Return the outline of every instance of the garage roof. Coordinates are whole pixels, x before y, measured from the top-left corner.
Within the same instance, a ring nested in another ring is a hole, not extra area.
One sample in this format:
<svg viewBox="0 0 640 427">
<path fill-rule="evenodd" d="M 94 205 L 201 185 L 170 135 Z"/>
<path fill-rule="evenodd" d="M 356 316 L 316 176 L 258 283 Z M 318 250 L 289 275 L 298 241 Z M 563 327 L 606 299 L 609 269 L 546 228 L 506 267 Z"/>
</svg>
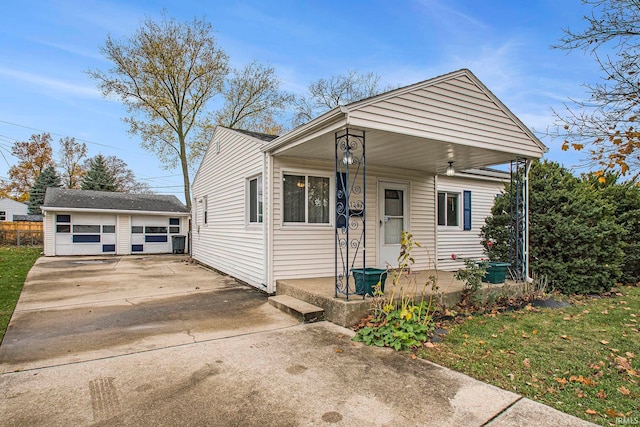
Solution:
<svg viewBox="0 0 640 427">
<path fill-rule="evenodd" d="M 159 212 L 180 213 L 189 213 L 187 207 L 176 197 L 171 195 L 138 194 L 84 190 L 63 189 L 54 187 L 49 187 L 46 192 L 43 206 L 44 210 L 53 210 L 57 208 L 100 210 L 129 211 Z"/>
</svg>

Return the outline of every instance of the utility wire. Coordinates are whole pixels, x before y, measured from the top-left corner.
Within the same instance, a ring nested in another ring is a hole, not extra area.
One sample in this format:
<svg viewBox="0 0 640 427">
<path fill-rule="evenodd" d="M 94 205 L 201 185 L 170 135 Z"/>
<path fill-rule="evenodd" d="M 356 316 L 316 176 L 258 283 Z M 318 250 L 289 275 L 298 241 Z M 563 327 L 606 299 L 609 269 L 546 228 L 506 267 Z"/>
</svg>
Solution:
<svg viewBox="0 0 640 427">
<path fill-rule="evenodd" d="M 23 125 L 3 120 L 0 120 L 0 123 L 4 123 L 6 124 L 23 128 L 40 132 L 48 133 L 51 135 L 62 137 L 68 137 L 68 135 L 64 135 L 57 133 L 44 130 Z M 121 149 L 121 147 L 117 147 L 88 140 L 79 138 L 75 138 L 76 141 L 84 142 L 90 144 L 116 149 Z"/>
</svg>

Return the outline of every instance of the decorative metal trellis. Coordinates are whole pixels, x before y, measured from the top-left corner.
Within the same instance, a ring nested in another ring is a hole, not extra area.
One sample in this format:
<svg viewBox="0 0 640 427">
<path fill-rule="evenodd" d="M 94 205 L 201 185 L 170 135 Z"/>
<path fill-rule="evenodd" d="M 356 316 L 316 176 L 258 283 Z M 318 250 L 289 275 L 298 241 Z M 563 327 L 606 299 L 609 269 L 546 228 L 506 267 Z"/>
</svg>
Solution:
<svg viewBox="0 0 640 427">
<path fill-rule="evenodd" d="M 527 276 L 527 267 L 526 263 L 527 255 L 528 199 L 527 195 L 528 189 L 527 181 L 528 177 L 528 161 L 524 159 L 516 159 L 511 162 L 510 203 L 510 244 L 509 261 L 511 265 L 510 270 L 511 278 L 516 281 L 525 280 Z"/>
<path fill-rule="evenodd" d="M 360 259 L 365 269 L 366 245 L 366 178 L 365 143 L 365 132 L 347 128 L 335 133 L 335 173 L 336 179 L 335 204 L 336 208 L 335 229 L 335 297 L 342 293 L 348 300 L 350 295 L 356 294 L 355 285 L 351 276 L 351 270 L 355 267 L 360 268 L 357 263 Z"/>
</svg>

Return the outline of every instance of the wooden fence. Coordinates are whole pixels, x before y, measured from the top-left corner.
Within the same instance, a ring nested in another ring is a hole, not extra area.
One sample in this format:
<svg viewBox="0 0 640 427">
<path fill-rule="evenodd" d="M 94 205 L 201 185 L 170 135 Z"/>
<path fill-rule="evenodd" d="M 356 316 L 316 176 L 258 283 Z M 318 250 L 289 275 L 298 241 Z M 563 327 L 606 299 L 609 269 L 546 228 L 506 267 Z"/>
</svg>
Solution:
<svg viewBox="0 0 640 427">
<path fill-rule="evenodd" d="M 43 246 L 43 222 L 0 222 L 0 245 L 17 246 Z"/>
</svg>

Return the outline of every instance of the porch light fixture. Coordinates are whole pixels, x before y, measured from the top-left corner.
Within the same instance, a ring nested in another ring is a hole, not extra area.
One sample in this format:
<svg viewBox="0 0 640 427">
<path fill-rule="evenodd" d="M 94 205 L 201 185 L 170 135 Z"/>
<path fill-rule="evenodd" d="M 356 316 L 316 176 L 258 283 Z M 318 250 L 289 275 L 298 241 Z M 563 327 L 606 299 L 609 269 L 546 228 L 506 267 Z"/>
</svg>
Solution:
<svg viewBox="0 0 640 427">
<path fill-rule="evenodd" d="M 305 183 L 304 180 L 298 180 L 296 184 L 298 188 L 303 188 L 305 187 Z"/>
<path fill-rule="evenodd" d="M 449 166 L 447 167 L 446 174 L 448 176 L 454 176 L 456 172 L 452 161 L 450 161 L 448 162 Z"/>
<path fill-rule="evenodd" d="M 349 165 L 353 164 L 354 158 L 353 160 L 353 156 L 349 150 L 347 150 L 343 159 L 342 160 L 344 165 Z"/>
</svg>

